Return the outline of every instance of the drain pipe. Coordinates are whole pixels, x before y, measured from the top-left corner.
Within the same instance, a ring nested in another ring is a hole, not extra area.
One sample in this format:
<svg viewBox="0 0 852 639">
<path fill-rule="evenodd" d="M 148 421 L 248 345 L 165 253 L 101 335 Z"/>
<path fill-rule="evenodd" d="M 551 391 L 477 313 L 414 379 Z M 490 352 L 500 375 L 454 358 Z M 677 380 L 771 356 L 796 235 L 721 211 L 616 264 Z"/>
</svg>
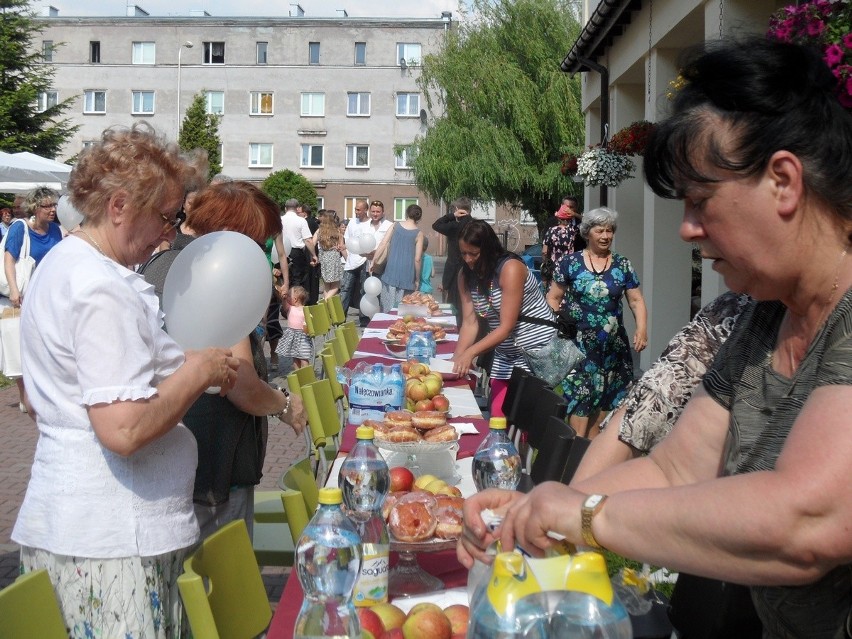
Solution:
<svg viewBox="0 0 852 639">
<path fill-rule="evenodd" d="M 600 107 L 601 129 L 600 138 L 602 143 L 607 138 L 607 134 L 609 127 L 609 76 L 608 69 L 594 61 L 587 58 L 578 58 L 578 62 L 599 73 L 600 79 Z M 600 185 L 600 206 L 607 206 L 608 202 L 608 193 L 606 185 Z"/>
</svg>

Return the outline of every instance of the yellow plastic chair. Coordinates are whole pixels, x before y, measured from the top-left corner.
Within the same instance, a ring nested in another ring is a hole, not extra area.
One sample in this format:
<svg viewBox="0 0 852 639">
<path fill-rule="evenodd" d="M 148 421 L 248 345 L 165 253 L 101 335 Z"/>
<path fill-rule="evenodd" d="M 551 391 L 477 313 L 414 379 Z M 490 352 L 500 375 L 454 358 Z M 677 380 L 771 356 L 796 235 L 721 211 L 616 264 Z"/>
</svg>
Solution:
<svg viewBox="0 0 852 639">
<path fill-rule="evenodd" d="M 302 398 L 308 418 L 308 422 L 312 429 L 316 428 L 321 429 L 325 442 L 319 453 L 319 470 L 316 475 L 322 484 L 328 473 L 329 463 L 336 457 L 339 446 L 338 438 L 341 428 L 336 403 L 333 396 L 329 379 L 322 379 L 312 384 L 308 384 L 302 387 Z"/>
<path fill-rule="evenodd" d="M 348 405 L 344 389 L 337 378 L 337 368 L 338 364 L 331 349 L 324 349 L 320 355 L 325 373 L 325 378 L 329 380 L 331 386 L 332 394 L 336 404 L 340 424 L 341 428 L 345 426 L 348 409 Z"/>
<path fill-rule="evenodd" d="M 341 298 L 339 294 L 338 294 L 326 299 L 326 305 L 329 313 L 331 324 L 337 326 L 344 324 L 346 321 L 346 311 L 343 307 Z"/>
<path fill-rule="evenodd" d="M 304 458 L 291 466 L 284 474 L 281 481 L 282 488 L 281 499 L 287 518 L 292 540 L 294 545 L 298 542 L 300 535 L 317 508 L 319 489 L 310 467 L 311 458 Z"/>
<path fill-rule="evenodd" d="M 343 365 L 351 359 L 348 354 L 348 350 L 344 342 L 342 337 L 336 336 L 327 340 L 326 345 L 331 345 L 334 355 L 338 365 Z"/>
<path fill-rule="evenodd" d="M 354 355 L 360 338 L 357 324 L 353 320 L 342 324 L 343 333 L 350 352 Z"/>
<path fill-rule="evenodd" d="M 339 326 L 334 329 L 334 337 L 338 339 L 344 348 L 347 357 L 346 361 L 350 360 L 354 356 L 355 350 L 355 346 L 352 346 L 349 339 L 347 338 L 346 331 L 343 326 Z"/>
<path fill-rule="evenodd" d="M 0 591 L 0 636 L 4 639 L 67 639 L 69 635 L 47 570 L 36 570 L 18 577 L 15 582 Z"/>
<path fill-rule="evenodd" d="M 286 378 L 289 392 L 301 397 L 301 387 L 306 384 L 315 382 L 317 379 L 314 369 L 310 366 L 304 366 L 304 367 L 296 369 L 289 373 Z"/>
<path fill-rule="evenodd" d="M 305 307 L 306 324 L 308 328 L 308 333 L 312 338 L 323 337 L 329 332 L 331 326 L 329 314 L 326 305 L 322 302 L 318 302 L 317 304 Z"/>
<path fill-rule="evenodd" d="M 245 522 L 241 519 L 229 523 L 203 541 L 201 547 L 184 562 L 184 572 L 178 579 L 178 585 L 194 639 L 247 639 L 255 637 L 266 630 L 272 617 L 272 613 L 258 565 L 255 559 Z"/>
</svg>

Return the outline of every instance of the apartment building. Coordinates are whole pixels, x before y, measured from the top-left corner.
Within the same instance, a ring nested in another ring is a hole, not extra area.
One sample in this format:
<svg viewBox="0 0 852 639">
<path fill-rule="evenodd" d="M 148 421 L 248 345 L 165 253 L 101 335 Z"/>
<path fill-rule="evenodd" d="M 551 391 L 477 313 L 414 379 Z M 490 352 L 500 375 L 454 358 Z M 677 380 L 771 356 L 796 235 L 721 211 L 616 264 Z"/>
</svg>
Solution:
<svg viewBox="0 0 852 639">
<path fill-rule="evenodd" d="M 39 44 L 46 63 L 56 67 L 53 89 L 39 97 L 41 107 L 73 97 L 69 118 L 81 128 L 60 153 L 60 159 L 71 158 L 99 136 L 106 127 L 144 121 L 175 139 L 187 107 L 198 93 L 204 94 L 207 112 L 221 114 L 222 171 L 234 178 L 260 182 L 274 171 L 287 168 L 304 174 L 317 188 L 320 206 L 351 214 L 356 197 L 383 200 L 388 218 L 402 219 L 407 204 L 418 203 L 424 208 L 423 230 L 427 230 L 447 204 L 430 202 L 414 185 L 408 146 L 428 128 L 428 116 L 417 81 L 421 59 L 440 48 L 453 22 L 450 11 L 434 18 L 350 18 L 344 10 L 334 17 L 308 17 L 299 10 L 290 17 L 215 17 L 202 12 L 185 17 L 151 17 L 138 7 L 129 7 L 127 16 L 83 17 L 64 16 L 51 7 L 39 19 L 44 27 Z"/>
</svg>

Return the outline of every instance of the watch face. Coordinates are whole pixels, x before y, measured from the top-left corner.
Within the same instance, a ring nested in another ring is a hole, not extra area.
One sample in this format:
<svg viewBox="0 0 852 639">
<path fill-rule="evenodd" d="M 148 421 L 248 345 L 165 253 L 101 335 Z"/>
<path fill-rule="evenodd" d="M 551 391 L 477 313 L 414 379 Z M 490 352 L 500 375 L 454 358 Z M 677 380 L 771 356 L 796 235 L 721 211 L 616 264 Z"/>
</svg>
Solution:
<svg viewBox="0 0 852 639">
<path fill-rule="evenodd" d="M 593 509 L 604 499 L 604 495 L 592 495 L 587 498 L 584 504 L 585 508 Z"/>
</svg>

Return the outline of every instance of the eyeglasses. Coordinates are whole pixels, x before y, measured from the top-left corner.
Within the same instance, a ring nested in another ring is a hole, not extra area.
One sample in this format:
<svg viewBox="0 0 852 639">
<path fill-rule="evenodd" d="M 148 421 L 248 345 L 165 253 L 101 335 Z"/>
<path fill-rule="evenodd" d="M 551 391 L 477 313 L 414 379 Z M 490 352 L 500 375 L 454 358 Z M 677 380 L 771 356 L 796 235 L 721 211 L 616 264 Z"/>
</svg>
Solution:
<svg viewBox="0 0 852 639">
<path fill-rule="evenodd" d="M 164 226 L 164 231 L 173 229 L 177 230 L 186 219 L 186 213 L 183 207 L 176 213 L 176 214 L 174 219 L 171 219 L 164 214 L 161 214 L 161 217 L 165 223 Z"/>
</svg>

